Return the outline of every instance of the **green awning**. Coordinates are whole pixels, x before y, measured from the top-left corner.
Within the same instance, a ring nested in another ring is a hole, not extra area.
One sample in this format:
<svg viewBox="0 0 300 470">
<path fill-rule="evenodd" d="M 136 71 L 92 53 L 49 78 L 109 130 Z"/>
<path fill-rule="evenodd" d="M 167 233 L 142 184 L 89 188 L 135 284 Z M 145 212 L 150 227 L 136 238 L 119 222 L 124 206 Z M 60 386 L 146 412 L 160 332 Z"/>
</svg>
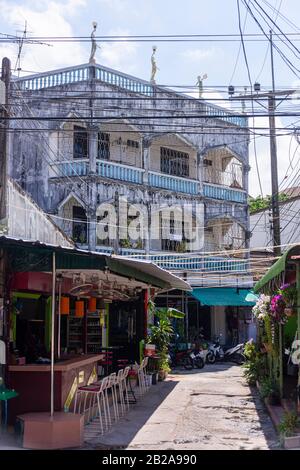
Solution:
<svg viewBox="0 0 300 470">
<path fill-rule="evenodd" d="M 104 271 L 108 268 L 112 272 L 118 275 L 133 279 L 159 288 L 168 290 L 172 289 L 191 290 L 190 284 L 166 270 L 147 260 L 139 260 L 129 259 L 124 257 L 95 252 L 81 250 L 76 248 L 61 247 L 43 243 L 20 240 L 4 236 L 0 236 L 0 250 L 5 249 L 8 255 L 8 261 L 11 270 L 15 272 L 26 272 L 30 271 L 41 272 L 52 272 L 52 256 L 54 251 L 56 255 L 56 270 L 76 270 L 80 271 L 87 270 L 96 270 Z"/>
<path fill-rule="evenodd" d="M 246 300 L 247 295 L 252 291 L 250 289 L 230 288 L 195 288 L 191 293 L 202 305 L 213 306 L 237 306 L 252 307 L 256 302 Z"/>
<path fill-rule="evenodd" d="M 297 245 L 290 248 L 274 263 L 263 277 L 258 281 L 254 287 L 254 292 L 258 292 L 264 288 L 273 281 L 274 283 L 278 278 L 281 283 L 281 274 L 285 271 L 287 263 L 291 255 L 300 255 L 300 245 Z"/>
</svg>

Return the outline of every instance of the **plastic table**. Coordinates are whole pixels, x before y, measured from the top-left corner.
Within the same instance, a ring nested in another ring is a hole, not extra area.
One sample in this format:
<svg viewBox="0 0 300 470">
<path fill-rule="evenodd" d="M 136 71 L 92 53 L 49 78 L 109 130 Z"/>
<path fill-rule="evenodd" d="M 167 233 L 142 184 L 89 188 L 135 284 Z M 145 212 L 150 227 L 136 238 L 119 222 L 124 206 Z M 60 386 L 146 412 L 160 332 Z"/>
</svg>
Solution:
<svg viewBox="0 0 300 470">
<path fill-rule="evenodd" d="M 0 402 L 3 402 L 4 404 L 4 419 L 2 419 L 2 425 L 5 429 L 7 427 L 8 417 L 8 400 L 9 400 L 18 396 L 18 394 L 15 390 L 11 389 L 7 389 L 3 388 L 5 389 L 0 389 Z"/>
</svg>

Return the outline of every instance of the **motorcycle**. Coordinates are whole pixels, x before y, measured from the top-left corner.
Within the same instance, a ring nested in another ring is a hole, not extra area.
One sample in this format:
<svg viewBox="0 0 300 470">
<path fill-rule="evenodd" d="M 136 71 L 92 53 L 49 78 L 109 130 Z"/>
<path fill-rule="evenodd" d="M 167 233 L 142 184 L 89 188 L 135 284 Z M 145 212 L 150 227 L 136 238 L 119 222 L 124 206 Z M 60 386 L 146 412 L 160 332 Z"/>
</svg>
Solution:
<svg viewBox="0 0 300 470">
<path fill-rule="evenodd" d="M 209 352 L 207 355 L 207 361 L 209 364 L 213 364 L 217 361 L 229 361 L 234 362 L 240 365 L 244 363 L 246 359 L 244 355 L 244 344 L 242 343 L 224 350 L 220 343 L 221 336 L 223 335 L 219 335 L 214 342 L 209 343 Z"/>
<path fill-rule="evenodd" d="M 183 365 L 186 370 L 191 370 L 194 368 L 202 369 L 204 367 L 205 363 L 203 352 L 204 351 L 198 350 L 188 350 L 183 360 Z"/>
</svg>

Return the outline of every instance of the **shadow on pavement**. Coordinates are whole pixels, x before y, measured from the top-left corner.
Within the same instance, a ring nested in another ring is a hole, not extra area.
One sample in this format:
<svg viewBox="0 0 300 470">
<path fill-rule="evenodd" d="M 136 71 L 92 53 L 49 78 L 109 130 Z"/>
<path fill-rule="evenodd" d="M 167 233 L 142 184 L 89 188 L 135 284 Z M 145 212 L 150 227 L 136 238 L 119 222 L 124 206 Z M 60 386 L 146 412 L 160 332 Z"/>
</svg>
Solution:
<svg viewBox="0 0 300 470">
<path fill-rule="evenodd" d="M 122 449 L 127 447 L 132 441 L 136 435 L 149 419 L 162 404 L 167 397 L 174 389 L 179 382 L 173 378 L 171 373 L 170 380 L 164 381 L 152 386 L 148 392 L 135 404 L 131 405 L 129 412 L 122 418 L 118 422 L 114 424 L 110 430 L 105 434 L 103 436 L 99 434 L 93 437 L 88 437 L 85 441 L 85 448 L 103 449 Z M 86 429 L 88 435 L 88 426 L 87 424 Z"/>
</svg>

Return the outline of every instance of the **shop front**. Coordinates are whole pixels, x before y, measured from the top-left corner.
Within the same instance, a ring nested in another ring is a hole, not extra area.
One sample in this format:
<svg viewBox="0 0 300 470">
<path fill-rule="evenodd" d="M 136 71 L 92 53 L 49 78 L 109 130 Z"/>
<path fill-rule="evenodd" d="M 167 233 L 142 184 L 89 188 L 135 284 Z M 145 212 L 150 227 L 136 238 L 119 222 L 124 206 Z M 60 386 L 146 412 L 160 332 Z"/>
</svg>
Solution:
<svg viewBox="0 0 300 470">
<path fill-rule="evenodd" d="M 300 335 L 300 246 L 298 245 L 289 249 L 283 254 L 254 287 L 255 292 L 259 295 L 254 311 L 257 319 L 258 331 L 257 344 L 265 361 L 264 373 L 259 379 L 260 384 L 269 383 L 280 398 L 291 402 L 300 410 L 300 385 L 299 352 L 298 342 Z"/>
<path fill-rule="evenodd" d="M 5 349 L 5 367 L 1 368 L 5 388 L 16 391 L 18 396 L 9 402 L 9 422 L 14 423 L 18 416 L 30 413 L 45 413 L 50 417 L 71 410 L 78 385 L 90 384 L 96 380 L 105 354 L 110 349 L 129 361 L 139 360 L 138 346 L 140 339 L 145 338 L 147 321 L 146 294 L 150 287 L 155 293 L 174 288 L 190 289 L 185 282 L 149 262 L 137 262 L 119 257 L 16 240 L 2 237 L 0 243 L 4 261 L 2 275 L 3 281 L 1 296 L 1 344 Z"/>
</svg>

